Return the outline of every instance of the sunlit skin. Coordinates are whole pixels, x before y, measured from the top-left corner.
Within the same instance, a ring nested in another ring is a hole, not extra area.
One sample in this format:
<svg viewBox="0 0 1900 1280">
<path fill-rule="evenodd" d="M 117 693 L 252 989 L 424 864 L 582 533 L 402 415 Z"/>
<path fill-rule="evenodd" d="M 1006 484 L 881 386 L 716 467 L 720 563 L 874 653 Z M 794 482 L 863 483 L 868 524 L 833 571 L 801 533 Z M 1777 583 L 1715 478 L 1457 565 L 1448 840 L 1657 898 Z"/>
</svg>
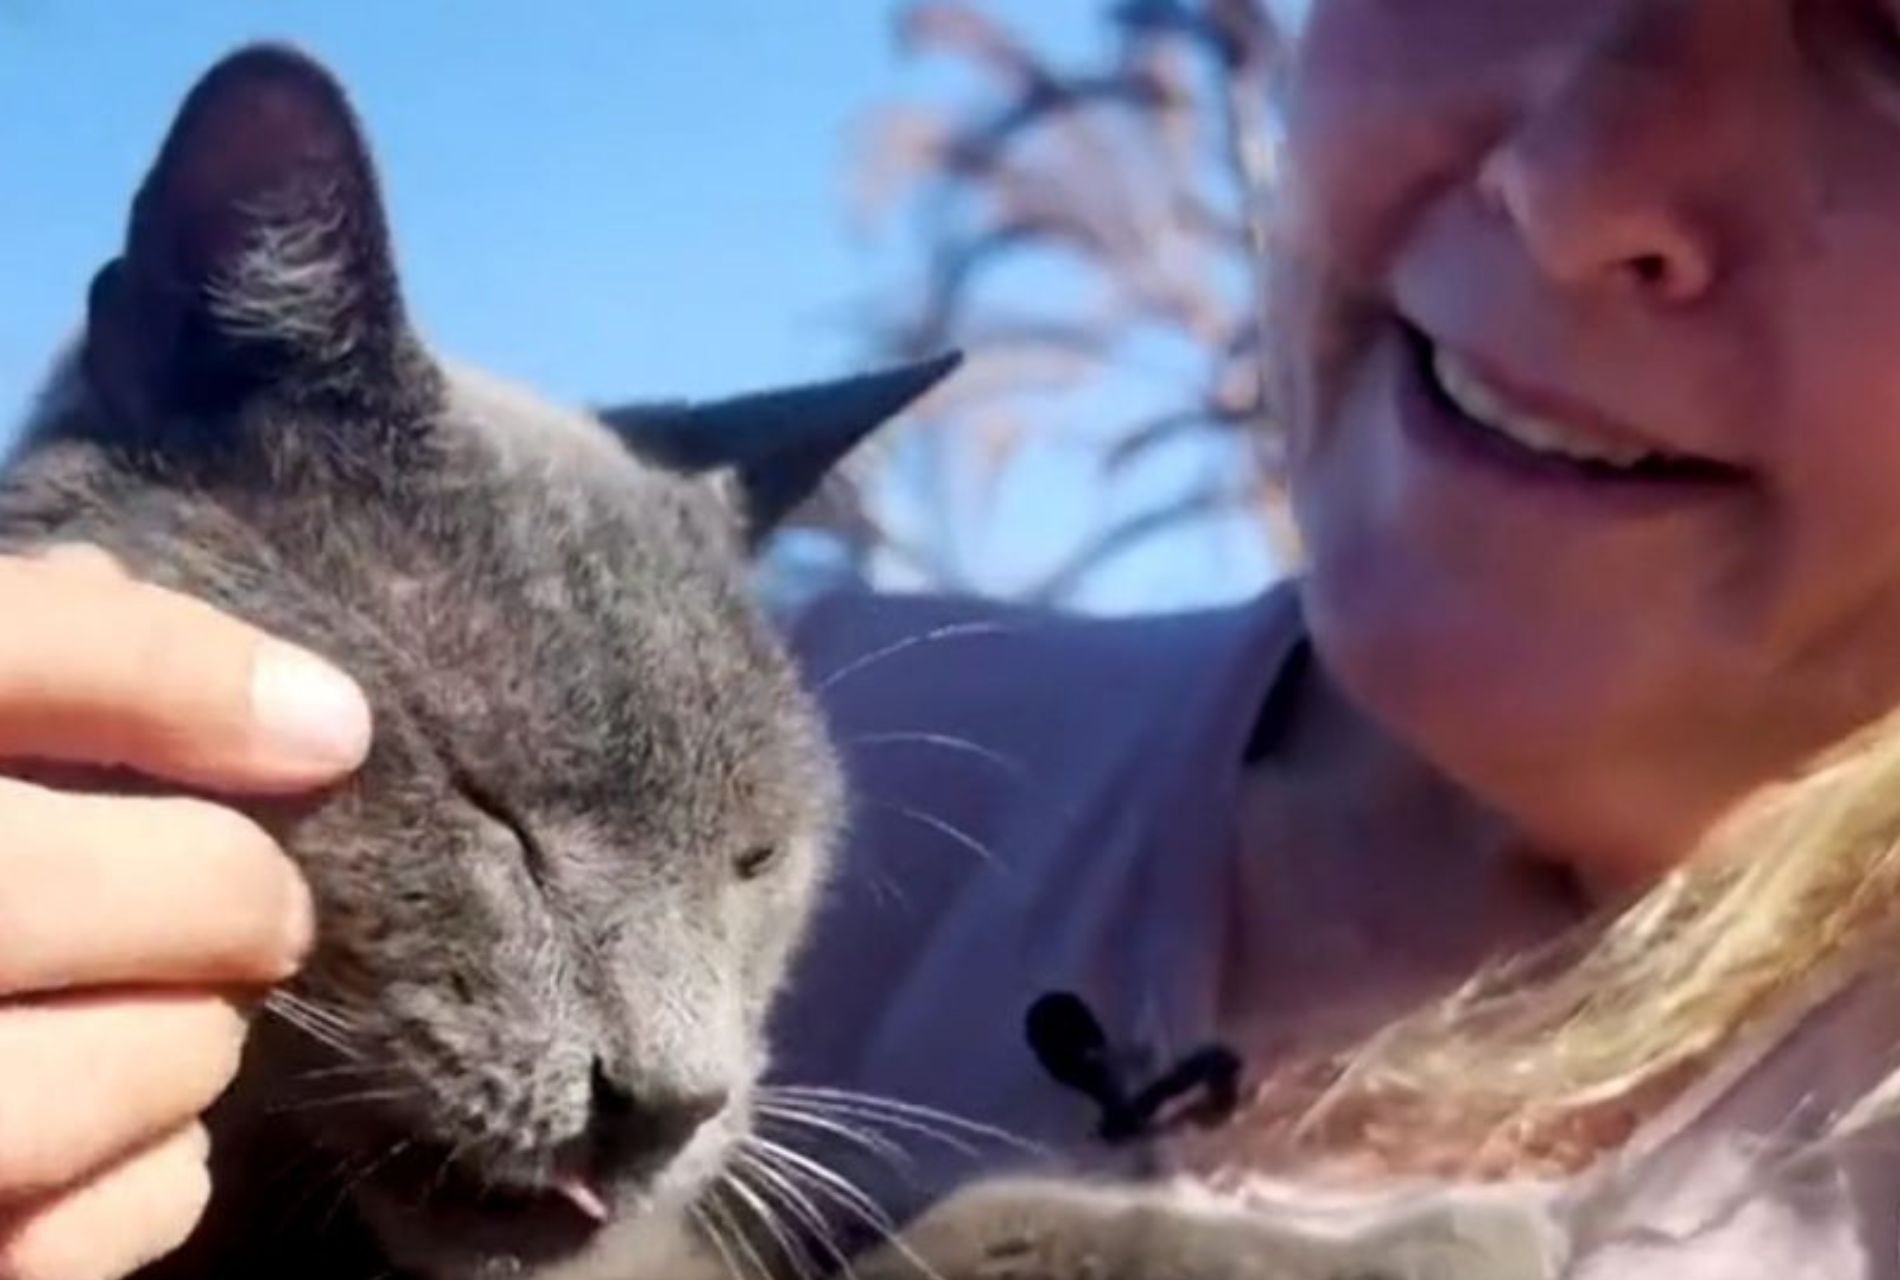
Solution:
<svg viewBox="0 0 1900 1280">
<path fill-rule="evenodd" d="M 199 1117 L 233 1078 L 256 994 L 296 969 L 315 932 L 309 895 L 291 863 L 263 831 L 231 810 L 198 799 L 127 797 L 51 788 L 0 775 L 0 1133 L 0 1276 L 10 1280 L 113 1280 L 178 1245 L 195 1225 L 209 1197 L 208 1144 Z M 223 793 L 306 791 L 346 775 L 368 750 L 369 712 L 357 687 L 315 660 L 201 604 L 131 581 L 100 551 L 62 547 L 36 559 L 0 558 L 0 774 L 28 761 L 128 767 L 149 776 Z"/>
<path fill-rule="evenodd" d="M 1319 647 L 1336 679 L 1397 735 L 1521 825 L 1533 843 L 1597 876 L 1639 882 L 1673 863 L 1720 810 L 1900 698 L 1900 11 L 1872 0 L 1317 0 L 1297 59 L 1276 292 L 1299 521 L 1311 559 L 1305 594 Z M 1503 403 L 1559 420 L 1590 445 L 1654 450 L 1677 460 L 1638 476 L 1539 457 L 1460 414 L 1427 371 L 1434 347 L 1458 355 Z"/>
</svg>

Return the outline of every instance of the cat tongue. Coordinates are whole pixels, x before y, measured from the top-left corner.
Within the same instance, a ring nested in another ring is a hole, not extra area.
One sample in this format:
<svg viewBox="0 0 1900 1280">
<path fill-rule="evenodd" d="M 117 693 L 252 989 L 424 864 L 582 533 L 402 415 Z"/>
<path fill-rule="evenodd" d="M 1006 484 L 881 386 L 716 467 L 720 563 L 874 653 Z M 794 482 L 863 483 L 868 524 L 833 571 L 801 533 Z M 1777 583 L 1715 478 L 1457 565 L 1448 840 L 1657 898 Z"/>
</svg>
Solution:
<svg viewBox="0 0 1900 1280">
<path fill-rule="evenodd" d="M 605 1224 L 611 1216 L 608 1207 L 602 1198 L 586 1180 L 578 1175 L 563 1175 L 552 1184 L 552 1190 L 564 1199 L 586 1218 L 598 1224 Z"/>
</svg>

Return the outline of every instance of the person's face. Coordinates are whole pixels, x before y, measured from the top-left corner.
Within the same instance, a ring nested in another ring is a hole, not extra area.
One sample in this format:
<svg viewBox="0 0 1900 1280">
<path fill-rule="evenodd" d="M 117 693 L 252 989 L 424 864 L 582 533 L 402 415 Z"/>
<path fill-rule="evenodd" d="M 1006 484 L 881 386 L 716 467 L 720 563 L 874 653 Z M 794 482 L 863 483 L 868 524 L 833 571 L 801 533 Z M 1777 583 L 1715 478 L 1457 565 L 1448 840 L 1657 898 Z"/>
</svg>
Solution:
<svg viewBox="0 0 1900 1280">
<path fill-rule="evenodd" d="M 1677 853 L 1721 806 L 1900 699 L 1900 0 L 1315 0 L 1295 65 L 1275 301 L 1311 622 L 1330 667 L 1369 710 L 1559 851 L 1651 870 Z"/>
</svg>

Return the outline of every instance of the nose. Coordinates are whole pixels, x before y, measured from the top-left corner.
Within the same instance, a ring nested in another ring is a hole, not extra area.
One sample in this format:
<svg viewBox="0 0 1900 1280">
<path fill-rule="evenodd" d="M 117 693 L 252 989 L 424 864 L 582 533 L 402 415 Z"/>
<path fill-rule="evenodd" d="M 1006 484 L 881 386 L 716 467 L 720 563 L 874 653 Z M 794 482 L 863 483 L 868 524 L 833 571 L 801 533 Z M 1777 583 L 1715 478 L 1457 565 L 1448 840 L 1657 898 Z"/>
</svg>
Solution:
<svg viewBox="0 0 1900 1280">
<path fill-rule="evenodd" d="M 598 1158 L 604 1166 L 619 1170 L 650 1170 L 665 1164 L 682 1150 L 704 1125 L 726 1107 L 730 1095 L 723 1087 L 670 1084 L 659 1081 L 632 1083 L 597 1058 L 592 1073 L 592 1135 Z"/>
<path fill-rule="evenodd" d="M 1625 4 L 1595 42 L 1526 86 L 1515 116 L 1483 162 L 1478 179 L 1479 194 L 1491 211 L 1508 219 L 1539 269 L 1561 285 L 1608 287 L 1655 302 L 1692 303 L 1714 288 L 1742 230 L 1757 229 L 1764 193 L 1787 185 L 1762 169 L 1776 153 L 1771 123 L 1776 76 L 1754 65 L 1706 4 Z"/>
</svg>

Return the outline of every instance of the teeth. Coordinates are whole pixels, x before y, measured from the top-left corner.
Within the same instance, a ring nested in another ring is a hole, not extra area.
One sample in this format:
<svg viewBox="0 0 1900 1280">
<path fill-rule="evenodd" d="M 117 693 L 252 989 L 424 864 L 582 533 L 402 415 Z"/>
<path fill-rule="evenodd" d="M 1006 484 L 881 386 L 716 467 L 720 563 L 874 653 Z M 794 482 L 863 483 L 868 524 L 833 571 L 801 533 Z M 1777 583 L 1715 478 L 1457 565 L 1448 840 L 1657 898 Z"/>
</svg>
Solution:
<svg viewBox="0 0 1900 1280">
<path fill-rule="evenodd" d="M 552 1188 L 555 1193 L 564 1199 L 586 1219 L 597 1224 L 605 1224 L 612 1215 L 602 1196 L 587 1180 L 575 1175 L 566 1175 L 556 1180 Z"/>
<path fill-rule="evenodd" d="M 1471 420 L 1534 452 L 1628 469 L 1659 454 L 1645 448 L 1607 440 L 1592 431 L 1511 408 L 1491 387 L 1453 354 L 1435 346 L 1432 357 L 1433 372 L 1446 396 Z"/>
</svg>

